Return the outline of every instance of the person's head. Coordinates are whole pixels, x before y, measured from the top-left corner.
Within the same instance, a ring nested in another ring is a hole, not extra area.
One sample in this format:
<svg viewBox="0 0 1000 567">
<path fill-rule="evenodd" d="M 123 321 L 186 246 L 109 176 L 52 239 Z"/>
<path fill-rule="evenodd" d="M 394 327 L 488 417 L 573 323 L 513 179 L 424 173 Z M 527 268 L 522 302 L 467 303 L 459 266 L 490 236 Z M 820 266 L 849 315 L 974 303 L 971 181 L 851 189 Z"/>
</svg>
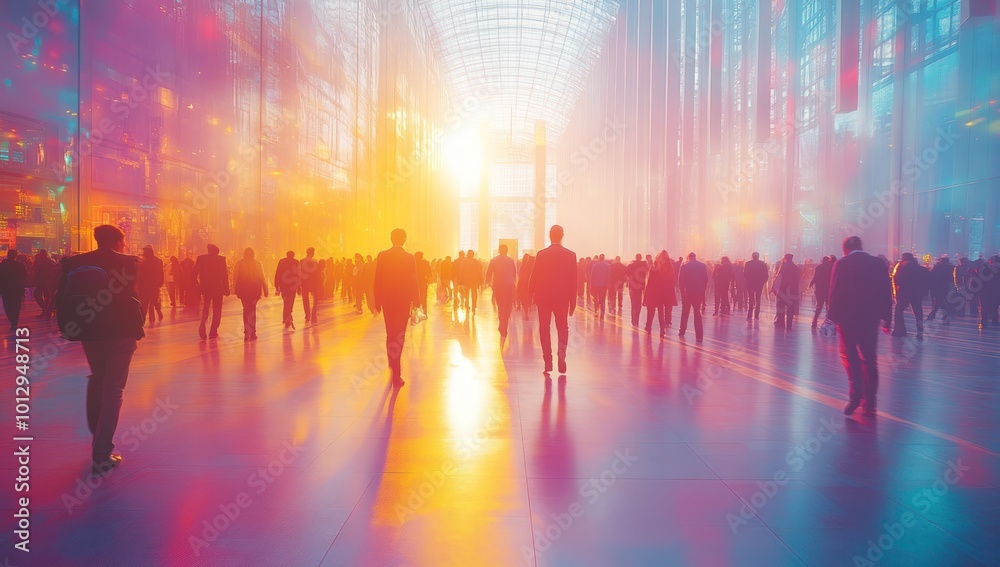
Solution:
<svg viewBox="0 0 1000 567">
<path fill-rule="evenodd" d="M 404 229 L 397 228 L 392 230 L 390 237 L 392 244 L 400 247 L 404 245 L 406 241 L 406 234 Z"/>
<path fill-rule="evenodd" d="M 366 261 L 368 262 L 372 262 L 373 259 L 371 255 L 366 255 Z"/>
<path fill-rule="evenodd" d="M 901 260 L 904 261 L 911 261 L 915 260 L 915 256 L 912 253 L 906 252 L 901 255 Z"/>
<path fill-rule="evenodd" d="M 832 262 L 831 258 L 828 256 L 823 256 L 821 262 L 822 260 L 822 264 L 828 264 Z"/>
<path fill-rule="evenodd" d="M 125 242 L 125 233 L 119 227 L 112 225 L 101 225 L 94 228 L 94 238 L 97 243 L 98 249 L 111 249 L 120 252 L 124 252 Z"/>
<path fill-rule="evenodd" d="M 784 261 L 789 263 L 793 261 L 793 254 L 789 253 L 788 253 L 784 255 Z"/>
<path fill-rule="evenodd" d="M 414 255 L 415 259 L 418 260 L 418 261 L 423 259 L 423 252 L 421 251 L 417 251 Z"/>
<path fill-rule="evenodd" d="M 845 238 L 842 245 L 842 250 L 845 256 L 849 254 L 854 251 L 863 250 L 861 237 L 856 236 L 850 236 Z"/>
<path fill-rule="evenodd" d="M 646 254 L 645 259 L 648 263 L 651 263 L 653 259 L 651 254 Z"/>
<path fill-rule="evenodd" d="M 508 254 L 508 246 L 505 244 L 500 244 L 498 248 L 498 251 L 501 256 L 507 256 Z"/>
<path fill-rule="evenodd" d="M 208 253 L 211 255 L 218 255 L 220 252 L 220 248 L 217 246 L 213 244 L 208 244 L 207 247 Z"/>
<path fill-rule="evenodd" d="M 530 257 L 530 256 L 527 252 L 523 255 L 522 260 L 524 262 L 528 261 Z"/>
<path fill-rule="evenodd" d="M 728 256 L 723 256 L 721 259 L 721 263 L 724 264 L 729 264 L 730 262 L 730 260 Z"/>
<path fill-rule="evenodd" d="M 295 252 L 292 250 L 288 250 L 286 253 L 286 258 L 291 259 L 293 259 L 295 256 Z"/>
<path fill-rule="evenodd" d="M 760 255 L 759 252 L 753 252 L 752 255 L 752 259 L 755 260 L 759 260 Z"/>
<path fill-rule="evenodd" d="M 36 254 L 36 258 L 41 259 L 46 259 L 48 256 L 47 250 L 43 249 L 42 249 Z"/>
<path fill-rule="evenodd" d="M 154 251 L 151 245 L 145 245 L 142 251 L 144 257 L 146 258 L 150 258 L 154 256 Z"/>
<path fill-rule="evenodd" d="M 175 256 L 171 256 L 169 261 L 170 261 L 171 264 L 179 264 L 179 261 L 177 257 Z"/>
<path fill-rule="evenodd" d="M 467 257 L 470 258 L 474 258 L 475 254 L 474 250 L 471 249 L 467 251 Z"/>
<path fill-rule="evenodd" d="M 635 261 L 640 261 L 642 260 L 642 256 L 641 253 L 636 253 L 635 257 Z"/>
<path fill-rule="evenodd" d="M 315 252 L 315 248 L 313 247 L 309 247 L 306 251 L 306 255 L 308 258 L 312 258 L 314 256 Z"/>
<path fill-rule="evenodd" d="M 605 260 L 605 256 L 606 255 L 602 254 L 601 253 L 599 257 L 601 261 L 603 261 Z"/>
<path fill-rule="evenodd" d="M 244 258 L 250 260 L 254 259 L 254 251 L 251 247 L 247 247 L 244 251 Z"/>
<path fill-rule="evenodd" d="M 831 263 L 836 261 L 837 259 L 835 255 L 829 255 L 828 258 Z"/>
<path fill-rule="evenodd" d="M 690 252 L 688 255 L 688 259 L 689 261 L 693 261 L 696 260 L 696 255 L 694 252 Z"/>
<path fill-rule="evenodd" d="M 559 244 L 563 240 L 564 234 L 564 229 L 559 225 L 554 225 L 550 228 L 549 233 L 550 241 L 554 244 Z"/>
<path fill-rule="evenodd" d="M 354 256 L 356 262 L 365 260 L 364 259 L 363 257 L 360 253 L 356 253 Z"/>
<path fill-rule="evenodd" d="M 617 263 L 621 263 L 621 256 L 616 256 L 615 258 L 615 262 Z"/>
<path fill-rule="evenodd" d="M 449 255 L 450 256 L 446 256 L 445 260 L 446 262 L 450 262 L 452 261 L 452 257 Z"/>
<path fill-rule="evenodd" d="M 465 256 L 465 252 L 463 251 L 459 251 L 458 256 L 459 259 L 464 259 Z"/>
<path fill-rule="evenodd" d="M 18 250 L 12 248 L 7 250 L 6 257 L 11 260 L 16 260 L 16 259 L 18 255 Z"/>
</svg>

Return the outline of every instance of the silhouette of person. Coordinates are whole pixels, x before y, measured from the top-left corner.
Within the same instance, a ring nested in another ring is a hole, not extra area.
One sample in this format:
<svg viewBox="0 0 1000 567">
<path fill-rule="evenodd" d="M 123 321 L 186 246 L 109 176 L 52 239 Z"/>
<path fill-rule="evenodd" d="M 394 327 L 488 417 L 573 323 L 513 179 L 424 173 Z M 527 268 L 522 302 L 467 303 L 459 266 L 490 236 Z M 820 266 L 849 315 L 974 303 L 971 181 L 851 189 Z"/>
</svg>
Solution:
<svg viewBox="0 0 1000 567">
<path fill-rule="evenodd" d="M 498 250 L 499 254 L 490 260 L 486 275 L 486 283 L 492 286 L 493 295 L 497 302 L 499 322 L 499 330 L 501 342 L 501 346 L 505 343 L 508 333 L 508 327 L 515 297 L 515 285 L 517 274 L 517 267 L 515 261 L 508 256 L 508 245 L 500 244 Z"/>
<path fill-rule="evenodd" d="M 637 253 L 633 262 L 628 265 L 626 269 L 626 281 L 629 289 L 629 293 L 631 310 L 631 322 L 634 327 L 638 327 L 644 293 L 649 265 L 643 261 L 641 253 Z"/>
<path fill-rule="evenodd" d="M 801 277 L 801 269 L 794 263 L 792 254 L 786 254 L 776 268 L 774 280 L 772 284 L 772 292 L 776 297 L 776 314 L 774 324 L 779 327 L 783 326 L 788 329 L 793 329 L 793 318 L 796 312 L 799 298 L 799 288 Z"/>
<path fill-rule="evenodd" d="M 293 318 L 293 309 L 296 294 L 300 292 L 302 279 L 300 271 L 300 262 L 294 258 L 295 252 L 290 250 L 286 252 L 286 257 L 280 260 L 277 265 L 274 279 L 276 292 L 282 297 L 283 303 L 283 329 L 295 329 Z"/>
<path fill-rule="evenodd" d="M 390 236 L 392 247 L 379 253 L 375 264 L 374 275 L 374 309 L 376 313 L 383 313 L 386 332 L 386 348 L 393 386 L 400 387 L 405 383 L 401 375 L 401 355 L 405 341 L 405 334 L 411 309 L 419 305 L 418 275 L 415 258 L 403 248 L 406 241 L 406 232 L 402 229 L 398 228 L 393 230 Z"/>
<path fill-rule="evenodd" d="M 266 280 L 261 263 L 255 259 L 253 249 L 249 247 L 244 250 L 244 257 L 234 267 L 233 285 L 236 295 L 242 301 L 244 328 L 244 342 L 257 340 L 256 329 L 257 316 L 256 308 L 261 296 L 268 297 L 268 292 Z"/>
<path fill-rule="evenodd" d="M 829 256 L 824 256 L 819 266 L 816 267 L 811 281 L 808 287 L 815 287 L 815 291 L 816 307 L 811 327 L 816 330 L 818 323 L 818 318 L 824 307 L 828 303 L 830 280 L 834 260 Z"/>
<path fill-rule="evenodd" d="M 703 309 L 706 299 L 706 294 L 709 277 L 707 265 L 696 260 L 696 254 L 692 251 L 688 256 L 688 261 L 681 265 L 678 276 L 681 295 L 682 309 L 679 336 L 683 337 L 686 332 L 689 312 L 693 311 L 695 335 L 698 342 L 703 341 Z"/>
<path fill-rule="evenodd" d="M 654 312 L 658 315 L 659 332 L 661 337 L 665 336 L 667 326 L 671 325 L 671 317 L 672 307 L 676 305 L 675 282 L 674 266 L 667 252 L 661 252 L 656 258 L 648 273 L 643 302 L 647 309 L 645 328 L 651 334 Z"/>
<path fill-rule="evenodd" d="M 7 250 L 6 258 L 0 264 L 0 294 L 6 315 L 10 324 L 11 331 L 15 331 L 18 325 L 21 308 L 23 302 L 27 280 L 27 267 L 22 263 L 17 261 L 18 251 L 12 248 Z"/>
<path fill-rule="evenodd" d="M 564 231 L 560 225 L 553 225 L 549 232 L 551 245 L 537 253 L 529 284 L 529 296 L 534 304 L 538 306 L 539 332 L 546 374 L 552 372 L 551 322 L 554 317 L 557 332 L 558 344 L 558 369 L 561 374 L 566 373 L 566 354 L 569 335 L 567 318 L 574 314 L 576 306 L 576 254 L 562 246 Z"/>
<path fill-rule="evenodd" d="M 160 290 L 164 282 L 163 262 L 155 254 L 152 246 L 148 245 L 143 248 L 143 253 L 139 265 L 138 290 L 144 322 L 148 318 L 153 322 L 157 311 L 162 322 L 163 317 L 162 312 L 159 308 L 158 300 L 160 295 Z"/>
<path fill-rule="evenodd" d="M 604 319 L 608 291 L 611 284 L 611 263 L 607 262 L 602 253 L 599 258 L 591 265 L 590 272 L 590 280 L 594 302 L 595 311 L 598 315 L 600 319 Z"/>
<path fill-rule="evenodd" d="M 199 335 L 202 340 L 209 338 L 217 338 L 221 318 L 223 297 L 230 295 L 228 268 L 225 257 L 220 255 L 220 250 L 215 244 L 207 244 L 208 254 L 200 255 L 195 262 L 192 272 L 192 281 L 199 289 L 205 301 L 202 311 L 199 329 Z M 210 332 L 206 337 L 206 325 L 210 308 L 212 312 L 212 322 Z"/>
<path fill-rule="evenodd" d="M 113 437 L 118 424 L 131 361 L 139 340 L 144 336 L 142 315 L 136 285 L 138 277 L 138 257 L 124 254 L 126 233 L 114 225 L 100 225 L 93 230 L 98 250 L 65 259 L 57 293 L 59 328 L 67 339 L 80 341 L 91 371 L 87 384 L 86 401 L 88 427 L 93 435 L 92 452 L 92 472 L 103 473 L 122 463 L 122 455 L 114 453 Z M 98 313 L 84 314 L 93 299 L 95 286 L 99 291 L 113 291 L 110 302 Z"/>
<path fill-rule="evenodd" d="M 315 248 L 309 247 L 306 251 L 306 256 L 299 263 L 300 282 L 301 280 L 300 289 L 304 311 L 305 323 L 315 322 L 319 294 L 322 290 L 322 274 L 319 264 L 315 258 Z"/>
<path fill-rule="evenodd" d="M 417 269 L 419 296 L 419 306 L 426 314 L 428 310 L 427 305 L 427 298 L 429 285 L 433 277 L 433 272 L 430 263 L 424 257 L 423 252 L 419 251 L 414 254 Z"/>
<path fill-rule="evenodd" d="M 831 278 L 828 318 L 836 324 L 840 338 L 840 352 L 849 380 L 849 401 L 844 410 L 845 415 L 851 415 L 864 400 L 865 415 L 875 415 L 878 384 L 877 348 L 878 328 L 880 319 L 888 328 L 892 314 L 892 288 L 887 268 L 882 260 L 862 251 L 862 240 L 855 235 L 845 239 L 842 246 L 844 257 L 834 263 Z"/>
<path fill-rule="evenodd" d="M 764 288 L 769 278 L 769 271 L 766 263 L 759 259 L 760 254 L 757 252 L 752 252 L 752 259 L 745 264 L 744 269 L 744 277 L 748 291 L 748 304 L 747 321 L 754 319 L 759 319 L 761 303 Z"/>
</svg>

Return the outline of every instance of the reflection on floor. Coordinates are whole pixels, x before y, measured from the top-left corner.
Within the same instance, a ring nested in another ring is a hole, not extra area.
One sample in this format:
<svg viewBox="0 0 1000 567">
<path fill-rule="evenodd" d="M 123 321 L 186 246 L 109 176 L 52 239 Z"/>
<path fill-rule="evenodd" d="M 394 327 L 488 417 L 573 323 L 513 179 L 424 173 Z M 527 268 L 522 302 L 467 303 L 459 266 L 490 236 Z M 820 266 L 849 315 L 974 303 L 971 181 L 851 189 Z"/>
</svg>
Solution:
<svg viewBox="0 0 1000 567">
<path fill-rule="evenodd" d="M 264 300 L 260 341 L 244 345 L 235 300 L 228 302 L 220 341 L 198 342 L 193 315 L 176 310 L 150 327 L 133 364 L 117 441 L 126 463 L 107 478 L 89 476 L 89 438 L 83 412 L 86 366 L 79 346 L 54 341 L 52 324 L 32 324 L 34 357 L 31 426 L 31 553 L 14 552 L 11 529 L 1 535 L 10 565 L 360 565 L 975 565 L 1000 563 L 1000 453 L 997 335 L 980 336 L 969 316 L 947 328 L 929 325 L 925 341 L 881 338 L 883 382 L 877 419 L 840 414 L 847 387 L 834 340 L 811 333 L 805 319 L 790 331 L 775 329 L 766 314 L 751 326 L 742 317 L 707 318 L 705 343 L 679 339 L 672 328 L 665 341 L 634 329 L 614 315 L 601 322 L 581 309 L 573 320 L 568 376 L 543 379 L 534 323 L 514 314 L 510 342 L 501 353 L 488 293 L 474 318 L 442 306 L 432 307 L 430 320 L 411 330 L 404 356 L 404 389 L 387 390 L 382 320 L 328 301 L 319 324 L 282 334 L 278 300 Z M 15 477 L 12 442 L 2 442 L 4 484 Z M 8 487 L 1 507 L 10 519 L 16 504 Z M 10 374 L 12 345 L 5 343 L 4 368 Z"/>
</svg>

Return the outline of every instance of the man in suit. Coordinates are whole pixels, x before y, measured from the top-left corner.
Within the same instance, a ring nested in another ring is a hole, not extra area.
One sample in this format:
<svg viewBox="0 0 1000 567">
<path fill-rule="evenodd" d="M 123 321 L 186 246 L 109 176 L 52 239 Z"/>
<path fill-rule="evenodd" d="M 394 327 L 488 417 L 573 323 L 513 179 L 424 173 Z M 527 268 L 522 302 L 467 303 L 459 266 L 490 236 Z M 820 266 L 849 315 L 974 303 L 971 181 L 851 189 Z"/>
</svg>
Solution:
<svg viewBox="0 0 1000 567">
<path fill-rule="evenodd" d="M 813 330 L 817 329 L 818 323 L 818 318 L 824 307 L 828 304 L 830 280 L 834 260 L 832 256 L 824 256 L 820 265 L 816 267 L 813 277 L 808 287 L 815 287 L 815 293 L 816 307 L 811 327 Z"/>
<path fill-rule="evenodd" d="M 687 326 L 689 312 L 693 311 L 695 333 L 697 342 L 703 341 L 703 309 L 706 299 L 706 293 L 709 277 L 707 266 L 696 259 L 696 254 L 692 251 L 688 256 L 688 261 L 681 266 L 678 278 L 681 295 L 682 309 L 679 337 L 684 337 Z"/>
<path fill-rule="evenodd" d="M 605 260 L 604 254 L 599 255 L 601 256 L 591 265 L 590 281 L 595 304 L 595 313 L 603 320 L 605 314 L 607 295 L 611 280 L 611 264 Z"/>
<path fill-rule="evenodd" d="M 922 303 L 929 290 L 930 272 L 918 263 L 914 255 L 908 252 L 901 255 L 901 260 L 893 270 L 892 277 L 896 301 L 892 337 L 903 337 L 907 336 L 904 313 L 907 308 L 911 308 L 916 321 L 917 339 L 922 341 L 924 328 Z"/>
<path fill-rule="evenodd" d="M 877 349 L 878 326 L 881 319 L 888 328 L 892 314 L 892 287 L 887 268 L 881 260 L 862 251 L 862 240 L 855 235 L 845 239 L 843 243 L 844 257 L 834 263 L 831 279 L 828 318 L 836 324 L 839 332 L 841 357 L 847 372 L 850 386 L 849 401 L 844 410 L 845 415 L 851 415 L 864 400 L 864 415 L 875 415 L 878 384 Z"/>
<path fill-rule="evenodd" d="M 785 254 L 783 259 L 776 268 L 775 279 L 772 285 L 772 291 L 776 297 L 776 314 L 774 324 L 778 327 L 784 327 L 789 330 L 793 328 L 793 320 L 798 308 L 800 282 L 802 273 L 800 268 L 794 263 L 792 254 Z"/>
<path fill-rule="evenodd" d="M 417 251 L 414 256 L 417 268 L 419 295 L 420 302 L 419 306 L 426 314 L 428 311 L 427 298 L 429 285 L 433 277 L 433 272 L 431 264 L 424 257 L 423 252 Z"/>
<path fill-rule="evenodd" d="M 301 278 L 300 292 L 304 309 L 305 323 L 315 322 L 318 305 L 318 298 L 322 288 L 323 280 L 323 274 L 318 261 L 315 258 L 315 248 L 309 247 L 306 251 L 306 256 L 299 263 L 299 271 Z"/>
<path fill-rule="evenodd" d="M 192 280 L 198 287 L 204 298 L 204 302 L 199 329 L 199 335 L 202 340 L 209 338 L 217 338 L 221 318 L 223 297 L 230 295 L 229 282 L 229 272 L 225 257 L 220 255 L 220 250 L 216 245 L 207 244 L 208 253 L 198 257 L 192 272 Z M 212 323 L 210 332 L 206 335 L 206 325 L 211 307 L 212 313 Z"/>
<path fill-rule="evenodd" d="M 493 291 L 493 296 L 496 300 L 498 311 L 501 346 L 505 343 L 508 333 L 508 326 L 513 307 L 515 296 L 515 287 L 517 272 L 516 262 L 508 256 L 508 248 L 507 244 L 501 244 L 498 249 L 499 253 L 496 257 L 492 258 L 488 266 L 486 276 L 486 283 L 490 285 Z"/>
<path fill-rule="evenodd" d="M 300 293 L 302 281 L 300 262 L 294 258 L 295 252 L 290 250 L 286 252 L 286 257 L 280 260 L 277 265 L 274 279 L 276 292 L 283 298 L 283 329 L 295 329 L 293 318 L 293 310 L 296 293 Z"/>
<path fill-rule="evenodd" d="M 155 254 L 151 244 L 143 247 L 143 255 L 139 267 L 138 289 L 144 322 L 148 316 L 150 322 L 154 321 L 157 311 L 162 322 L 163 316 L 158 302 L 160 295 L 160 291 L 164 282 L 163 262 Z"/>
<path fill-rule="evenodd" d="M 627 267 L 622 262 L 620 256 L 616 256 L 615 260 L 611 265 L 611 281 L 610 288 L 611 294 L 609 300 L 611 314 L 622 314 L 624 287 L 626 280 Z"/>
<path fill-rule="evenodd" d="M 754 319 L 759 319 L 761 302 L 763 289 L 766 284 L 769 277 L 767 265 L 759 259 L 759 252 L 753 252 L 751 260 L 747 262 L 744 268 L 744 276 L 748 291 L 748 306 L 747 321 Z"/>
<path fill-rule="evenodd" d="M 634 327 L 638 327 L 642 307 L 642 303 L 646 279 L 650 267 L 648 263 L 644 262 L 640 253 L 637 253 L 634 260 L 626 268 L 626 272 L 625 276 L 629 291 L 631 311 L 631 322 Z"/>
<path fill-rule="evenodd" d="M 549 232 L 551 242 L 550 246 L 538 252 L 529 283 L 529 299 L 538 306 L 539 327 L 540 339 L 546 375 L 552 371 L 551 320 L 555 318 L 558 342 L 558 370 L 563 375 L 566 371 L 566 352 L 569 338 L 568 323 L 568 316 L 572 316 L 576 307 L 576 289 L 577 261 L 576 254 L 561 245 L 565 230 L 559 225 L 553 225 Z"/>
<path fill-rule="evenodd" d="M 401 387 L 404 383 L 401 374 L 401 355 L 405 339 L 405 334 L 411 309 L 420 305 L 416 262 L 414 256 L 404 250 L 406 235 L 405 230 L 397 228 L 392 231 L 391 236 L 392 248 L 380 252 L 375 262 L 374 279 L 374 308 L 376 313 L 383 312 L 386 331 L 386 345 L 388 361 L 392 376 L 392 382 L 395 387 Z"/>
<path fill-rule="evenodd" d="M 27 267 L 22 263 L 17 261 L 18 251 L 12 248 L 7 251 L 7 257 L 0 264 L 0 294 L 6 315 L 10 323 L 10 331 L 15 331 L 18 326 L 19 318 L 27 281 Z"/>
<path fill-rule="evenodd" d="M 241 301 L 243 309 L 244 333 L 244 342 L 257 341 L 256 328 L 257 317 L 256 310 L 260 297 L 268 297 L 268 288 L 261 263 L 255 259 L 254 250 L 249 247 L 244 250 L 244 257 L 234 265 L 233 285 L 235 293 Z"/>
<path fill-rule="evenodd" d="M 86 392 L 86 410 L 88 425 L 93 437 L 92 447 L 93 473 L 104 473 L 122 463 L 121 454 L 114 454 L 113 437 L 118 425 L 130 364 L 139 340 L 144 336 L 142 315 L 136 285 L 138 277 L 138 257 L 124 254 L 126 233 L 114 225 L 101 225 L 94 229 L 97 250 L 63 259 L 63 274 L 60 279 L 57 294 L 59 328 L 67 339 L 80 341 L 91 371 Z M 93 308 L 93 289 L 85 290 L 86 284 L 99 285 L 98 298 L 110 294 L 110 301 L 102 303 L 100 312 Z"/>
</svg>

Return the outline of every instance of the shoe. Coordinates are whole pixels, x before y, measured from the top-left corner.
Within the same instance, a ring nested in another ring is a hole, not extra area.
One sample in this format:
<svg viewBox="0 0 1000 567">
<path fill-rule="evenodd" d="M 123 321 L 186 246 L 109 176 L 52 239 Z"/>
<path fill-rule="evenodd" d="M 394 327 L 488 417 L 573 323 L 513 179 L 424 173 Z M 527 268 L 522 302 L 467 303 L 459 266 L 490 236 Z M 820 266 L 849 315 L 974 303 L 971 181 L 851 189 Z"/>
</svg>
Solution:
<svg viewBox="0 0 1000 567">
<path fill-rule="evenodd" d="M 860 404 L 860 400 L 855 400 L 857 401 L 852 400 L 844 407 L 843 411 L 844 415 L 849 415 L 853 414 Z"/>
<path fill-rule="evenodd" d="M 251 334 L 250 340 L 252 341 L 256 341 L 258 338 L 256 334 L 252 335 Z"/>
<path fill-rule="evenodd" d="M 560 374 L 565 374 L 567 371 L 567 367 L 566 360 L 561 358 L 558 362 L 558 369 Z"/>
<path fill-rule="evenodd" d="M 682 330 L 680 332 L 679 330 L 678 336 L 682 338 L 684 337 L 685 332 L 686 331 Z"/>
<path fill-rule="evenodd" d="M 548 373 L 552 372 L 553 368 L 552 361 L 548 360 L 549 361 L 545 361 L 544 368 L 545 368 L 544 373 Z"/>
<path fill-rule="evenodd" d="M 398 388 L 399 388 L 405 385 L 405 381 L 400 377 L 398 376 L 392 378 L 392 383 L 393 387 Z"/>
<path fill-rule="evenodd" d="M 924 337 L 923 338 L 923 333 L 917 333 L 916 338 L 918 341 L 922 341 Z"/>
<path fill-rule="evenodd" d="M 877 415 L 877 409 L 873 407 L 867 407 L 867 406 L 863 408 L 863 412 L 862 412 L 864 416 L 872 417 Z"/>
<path fill-rule="evenodd" d="M 199 331 L 198 329 L 200 339 L 203 340 L 207 340 L 208 337 L 206 331 L 205 327 L 199 327 Z"/>
<path fill-rule="evenodd" d="M 122 463 L 123 457 L 119 454 L 111 454 L 106 461 L 93 461 L 92 466 L 92 474 L 105 474 Z"/>
<path fill-rule="evenodd" d="M 214 333 L 210 333 L 208 336 L 209 339 L 218 339 L 218 335 L 219 336 L 217 332 L 212 332 Z"/>
</svg>

